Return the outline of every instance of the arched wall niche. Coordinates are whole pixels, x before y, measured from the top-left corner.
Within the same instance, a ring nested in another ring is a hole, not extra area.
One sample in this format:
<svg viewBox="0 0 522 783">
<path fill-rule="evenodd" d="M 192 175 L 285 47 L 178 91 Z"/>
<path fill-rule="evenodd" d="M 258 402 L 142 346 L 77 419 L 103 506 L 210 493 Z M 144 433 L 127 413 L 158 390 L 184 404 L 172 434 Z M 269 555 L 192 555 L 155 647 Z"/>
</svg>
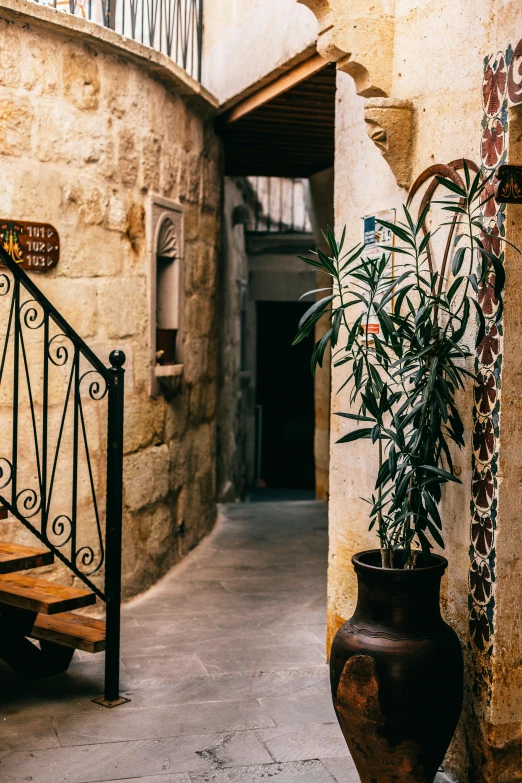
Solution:
<svg viewBox="0 0 522 783">
<path fill-rule="evenodd" d="M 151 199 L 150 220 L 150 235 L 151 239 L 150 256 L 151 260 L 149 305 L 150 309 L 150 361 L 151 371 L 150 394 L 154 396 L 160 393 L 172 393 L 179 390 L 183 367 L 183 264 L 184 250 L 183 227 L 183 208 L 175 202 L 153 195 Z"/>
<path fill-rule="evenodd" d="M 180 261 L 179 254 L 179 245 L 174 224 L 167 212 L 162 218 L 159 226 L 156 250 L 156 314 L 157 336 L 156 346 L 157 352 L 162 350 L 164 354 L 160 363 L 171 364 L 175 363 L 175 349 L 176 335 L 179 328 L 180 297 L 179 284 Z M 172 341 L 168 339 L 168 335 L 164 334 L 165 340 L 162 346 L 162 333 L 171 332 Z"/>
</svg>

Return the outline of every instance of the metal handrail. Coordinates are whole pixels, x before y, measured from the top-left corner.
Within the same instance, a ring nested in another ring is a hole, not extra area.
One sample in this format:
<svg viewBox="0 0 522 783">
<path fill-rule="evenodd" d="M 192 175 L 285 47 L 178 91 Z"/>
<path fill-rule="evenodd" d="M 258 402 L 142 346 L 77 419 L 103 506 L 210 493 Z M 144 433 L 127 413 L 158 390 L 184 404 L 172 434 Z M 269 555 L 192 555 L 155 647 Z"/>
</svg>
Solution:
<svg viewBox="0 0 522 783">
<path fill-rule="evenodd" d="M 111 367 L 106 367 L 11 256 L 0 245 L 0 316 L 5 315 L 5 331 L 0 334 L 0 398 L 11 413 L 11 438 L 0 439 L 0 504 L 43 543 L 106 604 L 106 657 L 105 702 L 118 701 L 119 687 L 123 464 L 124 352 L 114 350 L 110 356 Z M 89 400 L 107 406 L 106 474 L 103 493 L 99 488 L 90 452 L 85 407 Z M 70 473 L 70 500 L 56 499 L 56 485 L 64 453 Z M 66 390 L 56 421 L 50 415 L 55 403 L 52 391 L 55 373 L 63 373 L 62 381 Z M 87 537 L 80 519 L 87 503 L 94 522 Z M 92 580 L 103 568 L 105 573 L 103 590 Z M 79 497 L 81 477 L 88 489 L 86 495 L 90 502 Z M 24 420 L 29 422 L 29 435 L 22 430 Z M 105 501 L 105 515 L 99 498 L 103 494 Z"/>
<path fill-rule="evenodd" d="M 167 55 L 171 58 L 194 78 L 201 82 L 202 66 L 203 19 L 203 0 L 34 0 L 34 2 L 52 7 L 102 25 Z"/>
</svg>

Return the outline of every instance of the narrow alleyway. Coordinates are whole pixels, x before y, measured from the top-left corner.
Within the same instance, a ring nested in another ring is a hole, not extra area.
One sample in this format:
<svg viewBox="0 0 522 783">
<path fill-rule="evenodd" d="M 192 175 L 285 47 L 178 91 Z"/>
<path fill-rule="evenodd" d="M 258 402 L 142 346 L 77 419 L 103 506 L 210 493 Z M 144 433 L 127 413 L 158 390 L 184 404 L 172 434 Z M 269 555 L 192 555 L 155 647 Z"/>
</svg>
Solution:
<svg viewBox="0 0 522 783">
<path fill-rule="evenodd" d="M 277 783 L 354 783 L 358 780 L 337 724 L 330 699 L 324 651 L 327 543 L 326 506 L 315 502 L 237 504 L 223 507 L 222 519 L 214 533 L 147 595 L 126 606 L 123 613 L 122 689 L 133 701 L 112 711 L 91 704 L 102 688 L 103 657 L 77 653 L 68 674 L 41 683 L 24 682 L 4 666 L 0 666 L 0 778 L 3 783 L 90 783 L 96 781 L 139 781 L 143 783 L 254 783 L 269 778 Z"/>
</svg>

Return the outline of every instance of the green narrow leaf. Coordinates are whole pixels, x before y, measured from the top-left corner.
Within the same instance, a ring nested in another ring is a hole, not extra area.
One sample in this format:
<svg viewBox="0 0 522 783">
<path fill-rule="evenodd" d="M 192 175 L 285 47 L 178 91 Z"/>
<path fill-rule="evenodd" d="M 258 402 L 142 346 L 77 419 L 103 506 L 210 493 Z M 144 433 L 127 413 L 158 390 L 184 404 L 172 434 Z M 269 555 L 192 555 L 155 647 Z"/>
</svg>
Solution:
<svg viewBox="0 0 522 783">
<path fill-rule="evenodd" d="M 400 238 L 400 239 L 413 247 L 415 244 L 410 234 L 404 229 L 394 224 L 384 220 L 379 219 L 379 223 L 390 230 L 394 234 Z"/>
<path fill-rule="evenodd" d="M 436 179 L 440 185 L 457 194 L 463 198 L 466 198 L 466 192 L 460 187 L 454 183 L 450 180 L 440 176 L 436 176 Z"/>
<path fill-rule="evenodd" d="M 321 299 L 314 303 L 305 313 L 301 318 L 298 325 L 299 329 L 301 329 L 307 320 L 313 316 L 319 311 L 324 311 L 328 305 L 335 297 L 335 295 L 331 295 Z"/>
<path fill-rule="evenodd" d="M 370 438 L 373 428 L 361 428 L 353 431 L 345 435 L 335 442 L 339 444 L 351 442 L 359 439 Z"/>
<path fill-rule="evenodd" d="M 446 479 L 446 480 L 455 482 L 456 483 L 462 483 L 459 478 L 445 470 L 432 465 L 421 465 L 420 469 L 426 470 Z"/>
<path fill-rule="evenodd" d="M 458 275 L 461 269 L 465 256 L 466 252 L 468 248 L 466 247 L 462 247 L 457 249 L 453 258 L 452 267 L 452 271 L 454 276 Z"/>
<path fill-rule="evenodd" d="M 479 326 L 476 341 L 476 349 L 480 345 L 485 336 L 486 328 L 485 318 L 481 307 L 477 300 L 473 298 L 471 299 L 476 309 L 479 321 Z"/>
<path fill-rule="evenodd" d="M 375 422 L 373 418 L 365 416 L 358 414 L 347 413 L 341 412 L 334 412 L 334 415 L 345 418 L 357 421 Z"/>
<path fill-rule="evenodd" d="M 333 329 L 332 331 L 331 327 L 321 338 L 315 345 L 311 360 L 311 368 L 312 374 L 315 374 L 315 370 L 317 365 L 322 366 L 325 351 L 328 344 L 332 336 Z"/>
<path fill-rule="evenodd" d="M 392 442 L 389 449 L 388 459 L 389 473 L 392 480 L 395 478 L 397 467 L 397 457 L 394 443 Z"/>
</svg>

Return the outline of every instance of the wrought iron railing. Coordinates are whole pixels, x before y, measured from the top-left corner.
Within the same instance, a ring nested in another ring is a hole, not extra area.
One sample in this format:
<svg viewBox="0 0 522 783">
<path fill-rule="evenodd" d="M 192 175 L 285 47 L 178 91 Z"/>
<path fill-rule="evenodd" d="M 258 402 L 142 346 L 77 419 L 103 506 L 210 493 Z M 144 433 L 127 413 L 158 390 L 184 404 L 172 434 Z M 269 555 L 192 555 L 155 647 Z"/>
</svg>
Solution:
<svg viewBox="0 0 522 783">
<path fill-rule="evenodd" d="M 0 504 L 39 540 L 106 604 L 107 629 L 105 698 L 108 703 L 118 700 L 121 581 L 123 418 L 125 354 L 114 350 L 110 357 L 111 367 L 107 368 L 69 325 L 19 265 L 0 246 Z"/>
<path fill-rule="evenodd" d="M 50 6 L 102 25 L 168 55 L 194 78 L 201 82 L 203 19 L 203 0 L 34 0 L 40 4 Z"/>
<path fill-rule="evenodd" d="M 255 206 L 254 213 L 251 220 L 247 226 L 247 230 L 258 232 L 287 233 L 312 233 L 312 228 L 307 208 L 308 180 L 258 176 L 248 178 L 254 194 Z"/>
</svg>

